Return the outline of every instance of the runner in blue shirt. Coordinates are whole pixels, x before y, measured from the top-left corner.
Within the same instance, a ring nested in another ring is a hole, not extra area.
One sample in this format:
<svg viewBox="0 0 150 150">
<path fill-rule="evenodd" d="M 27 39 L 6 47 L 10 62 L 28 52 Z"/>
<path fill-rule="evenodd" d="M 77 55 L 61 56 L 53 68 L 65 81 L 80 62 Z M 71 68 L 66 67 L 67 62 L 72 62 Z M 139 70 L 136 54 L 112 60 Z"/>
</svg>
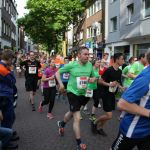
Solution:
<svg viewBox="0 0 150 150">
<path fill-rule="evenodd" d="M 149 65 L 148 65 L 146 69 L 143 70 L 128 89 L 122 96 L 121 100 L 119 101 L 118 106 L 121 110 L 126 111 L 126 113 L 120 124 L 120 130 L 117 138 L 113 144 L 112 146 L 112 150 L 131 150 L 135 147 L 137 146 L 139 150 L 148 150 L 150 147 L 150 49 L 147 53 L 146 57 Z"/>
</svg>

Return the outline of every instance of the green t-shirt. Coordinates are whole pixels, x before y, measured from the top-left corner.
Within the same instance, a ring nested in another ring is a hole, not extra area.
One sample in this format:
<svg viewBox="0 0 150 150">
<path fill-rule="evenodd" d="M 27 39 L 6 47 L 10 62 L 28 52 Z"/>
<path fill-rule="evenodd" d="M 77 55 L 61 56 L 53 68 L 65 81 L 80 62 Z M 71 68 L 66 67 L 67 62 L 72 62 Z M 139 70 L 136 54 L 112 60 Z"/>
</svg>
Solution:
<svg viewBox="0 0 150 150">
<path fill-rule="evenodd" d="M 123 85 L 124 87 L 128 87 L 132 84 L 132 80 L 128 77 L 126 78 L 124 78 Z M 122 71 L 122 74 L 127 75 L 128 74 L 131 67 L 131 65 L 126 66 Z"/>
<path fill-rule="evenodd" d="M 97 81 L 93 82 L 95 83 L 89 83 L 88 85 L 88 89 L 93 90 L 97 89 Z M 95 69 L 93 67 L 94 75 L 96 78 L 97 80 L 99 77 L 99 69 L 97 69 L 99 68 Z"/>
<path fill-rule="evenodd" d="M 70 62 L 70 63 L 65 65 L 64 67 L 59 69 L 60 74 L 65 73 L 69 73 L 70 75 L 67 87 L 67 91 L 79 96 L 80 95 L 85 95 L 88 83 L 89 76 L 90 77 L 94 77 L 94 73 L 92 65 L 90 62 L 87 62 L 87 63 L 83 65 L 79 64 L 79 62 L 77 61 L 72 61 L 74 62 Z"/>
<path fill-rule="evenodd" d="M 129 70 L 129 73 L 131 73 L 135 75 L 139 75 L 142 71 L 144 69 L 144 65 L 138 61 L 134 63 Z M 133 79 L 129 78 L 131 79 L 129 79 L 131 83 L 135 80 Z"/>
</svg>

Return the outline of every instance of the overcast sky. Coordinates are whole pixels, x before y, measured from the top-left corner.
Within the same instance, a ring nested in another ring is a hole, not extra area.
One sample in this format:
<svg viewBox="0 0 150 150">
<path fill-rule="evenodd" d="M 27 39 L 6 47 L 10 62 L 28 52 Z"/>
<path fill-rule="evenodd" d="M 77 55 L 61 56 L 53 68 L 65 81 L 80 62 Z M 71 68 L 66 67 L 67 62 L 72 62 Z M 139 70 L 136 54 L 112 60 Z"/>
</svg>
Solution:
<svg viewBox="0 0 150 150">
<path fill-rule="evenodd" d="M 27 0 L 16 0 L 18 13 L 19 13 L 19 17 L 25 16 L 24 15 L 24 13 L 27 13 L 27 9 L 26 11 L 24 8 L 26 5 Z"/>
</svg>

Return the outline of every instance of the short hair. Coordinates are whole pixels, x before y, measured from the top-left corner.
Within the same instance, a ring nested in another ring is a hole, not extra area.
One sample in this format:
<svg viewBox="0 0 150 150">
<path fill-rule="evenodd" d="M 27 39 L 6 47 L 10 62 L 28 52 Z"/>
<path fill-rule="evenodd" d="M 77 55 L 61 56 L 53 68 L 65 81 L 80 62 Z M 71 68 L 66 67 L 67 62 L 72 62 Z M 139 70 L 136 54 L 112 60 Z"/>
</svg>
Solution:
<svg viewBox="0 0 150 150">
<path fill-rule="evenodd" d="M 150 64 L 150 47 L 146 54 L 146 58 L 149 65 Z"/>
<path fill-rule="evenodd" d="M 109 53 L 104 53 L 103 56 L 109 55 Z"/>
<path fill-rule="evenodd" d="M 81 54 L 83 50 L 88 50 L 89 52 L 89 49 L 87 47 L 83 46 L 81 47 L 79 47 L 78 52 L 78 54 Z"/>
<path fill-rule="evenodd" d="M 6 60 L 7 62 L 7 60 L 15 58 L 15 55 L 13 51 L 8 49 L 6 51 L 5 49 L 2 53 L 1 59 L 4 60 Z"/>
<path fill-rule="evenodd" d="M 113 59 L 115 63 L 116 61 L 116 60 L 120 58 L 122 55 L 123 57 L 123 53 L 115 53 Z"/>
<path fill-rule="evenodd" d="M 140 59 L 145 57 L 145 54 L 140 54 L 138 58 L 139 61 Z"/>
<path fill-rule="evenodd" d="M 67 55 L 64 59 L 64 60 L 69 59 Z"/>
<path fill-rule="evenodd" d="M 133 57 L 130 57 L 129 62 L 130 64 L 133 60 L 134 62 L 135 57 L 131 56 Z"/>
<path fill-rule="evenodd" d="M 32 52 L 35 56 L 35 52 L 31 51 L 30 51 L 29 56 Z"/>
<path fill-rule="evenodd" d="M 97 61 L 102 62 L 98 59 L 93 59 L 91 63 L 93 64 L 91 65 L 95 65 L 95 64 Z"/>
</svg>

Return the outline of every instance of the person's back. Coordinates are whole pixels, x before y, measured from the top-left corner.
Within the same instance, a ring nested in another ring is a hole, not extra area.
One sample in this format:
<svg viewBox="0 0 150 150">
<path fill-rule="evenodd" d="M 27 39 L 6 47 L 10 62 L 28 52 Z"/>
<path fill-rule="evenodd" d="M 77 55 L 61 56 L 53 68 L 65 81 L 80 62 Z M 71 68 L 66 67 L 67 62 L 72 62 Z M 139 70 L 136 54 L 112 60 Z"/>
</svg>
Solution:
<svg viewBox="0 0 150 150">
<path fill-rule="evenodd" d="M 0 96 L 12 97 L 13 95 L 13 85 L 15 84 L 16 80 L 12 71 L 11 70 L 9 65 L 5 63 L 7 62 L 6 61 L 5 58 L 7 54 L 4 53 L 3 57 L 2 55 L 2 60 L 0 62 Z M 6 59 L 9 60 L 9 58 Z"/>
</svg>

